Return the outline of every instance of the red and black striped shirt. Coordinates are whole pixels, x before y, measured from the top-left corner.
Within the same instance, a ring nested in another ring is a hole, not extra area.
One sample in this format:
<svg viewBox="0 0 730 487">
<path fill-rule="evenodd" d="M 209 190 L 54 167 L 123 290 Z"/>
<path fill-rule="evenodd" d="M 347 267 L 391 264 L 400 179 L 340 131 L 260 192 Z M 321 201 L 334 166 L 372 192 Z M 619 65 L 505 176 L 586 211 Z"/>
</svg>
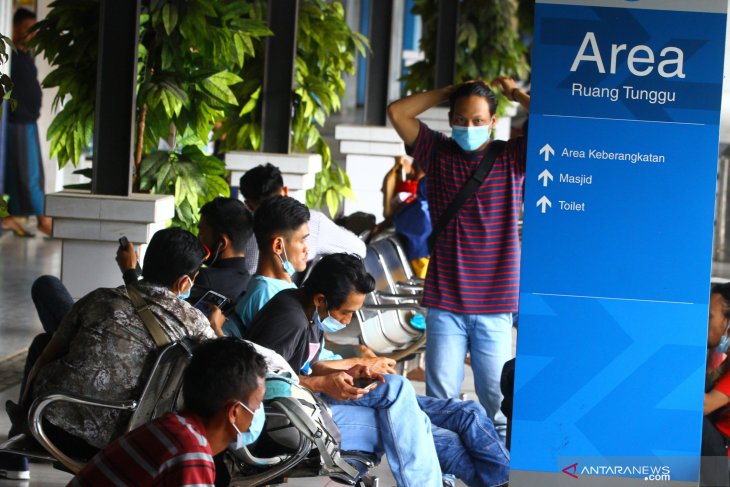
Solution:
<svg viewBox="0 0 730 487">
<path fill-rule="evenodd" d="M 172 487 L 192 486 L 201 487 L 214 487 L 215 477 L 215 467 L 210 446 L 205 435 L 204 427 L 197 416 L 191 414 L 185 415 L 167 413 L 161 417 L 130 432 L 115 441 L 91 460 L 66 487 L 93 486 L 127 486 L 142 487 L 149 486 Z"/>
<path fill-rule="evenodd" d="M 516 312 L 518 304 L 520 261 L 520 245 L 518 233 L 518 221 L 523 201 L 523 185 L 525 173 L 526 141 L 520 137 L 507 142 L 503 152 L 497 159 L 488 177 L 478 190 L 461 208 L 436 241 L 429 265 L 424 292 L 423 305 L 460 313 L 478 314 Z M 435 223 L 478 166 L 486 150 L 472 153 L 465 153 L 452 139 L 421 124 L 418 137 L 410 153 L 427 174 L 428 199 L 431 221 Z"/>
</svg>

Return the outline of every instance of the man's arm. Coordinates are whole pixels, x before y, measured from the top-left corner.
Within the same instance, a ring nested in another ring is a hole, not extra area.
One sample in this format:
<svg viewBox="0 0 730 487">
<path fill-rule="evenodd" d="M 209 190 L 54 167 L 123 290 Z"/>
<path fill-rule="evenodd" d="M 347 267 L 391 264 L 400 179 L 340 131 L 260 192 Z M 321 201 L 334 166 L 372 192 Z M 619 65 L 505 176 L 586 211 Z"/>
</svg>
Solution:
<svg viewBox="0 0 730 487">
<path fill-rule="evenodd" d="M 365 366 L 359 365 L 353 367 L 348 370 L 337 370 L 329 368 L 326 362 L 315 362 L 312 366 L 312 376 L 300 376 L 300 384 L 314 392 L 324 393 L 334 399 L 341 400 L 357 400 L 370 391 L 355 387 L 354 384 L 354 379 L 359 378 L 370 378 L 381 382 L 385 381 L 381 374 L 375 373 Z"/>
<path fill-rule="evenodd" d="M 321 363 L 333 370 L 347 370 L 357 365 L 363 365 L 368 367 L 373 371 L 382 374 L 396 374 L 394 367 L 395 367 L 396 361 L 392 359 L 384 357 L 355 357 L 351 358 L 346 358 L 338 360 L 326 360 Z"/>
<path fill-rule="evenodd" d="M 716 389 L 714 389 L 705 394 L 704 403 L 704 415 L 710 414 L 722 407 L 726 406 L 730 401 L 730 397 Z"/>
<path fill-rule="evenodd" d="M 449 86 L 432 90 L 406 97 L 392 103 L 388 107 L 388 116 L 396 131 L 407 146 L 413 146 L 417 140 L 420 128 L 420 122 L 416 117 L 430 108 L 448 100 L 449 95 L 456 89 L 456 86 Z"/>
<path fill-rule="evenodd" d="M 529 111 L 530 105 L 530 95 L 529 95 L 517 87 L 515 82 L 512 78 L 506 77 L 497 77 L 491 84 L 498 87 L 501 91 L 509 100 L 518 102 L 525 110 Z"/>
</svg>

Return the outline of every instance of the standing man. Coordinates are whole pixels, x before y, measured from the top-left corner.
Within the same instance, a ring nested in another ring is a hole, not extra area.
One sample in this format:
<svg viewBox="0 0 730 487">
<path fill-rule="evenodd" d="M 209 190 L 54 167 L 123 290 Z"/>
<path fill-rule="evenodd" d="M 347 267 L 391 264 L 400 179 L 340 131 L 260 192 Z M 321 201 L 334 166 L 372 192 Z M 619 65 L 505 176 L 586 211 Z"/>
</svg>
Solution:
<svg viewBox="0 0 730 487">
<path fill-rule="evenodd" d="M 517 311 L 518 301 L 520 245 L 517 224 L 522 204 L 527 142 L 520 137 L 508 141 L 496 160 L 487 178 L 476 191 L 461 207 L 434 242 L 424 290 L 423 306 L 428 307 L 427 323 L 426 382 L 428 395 L 444 398 L 458 397 L 464 375 L 464 359 L 468 349 L 470 353 L 477 395 L 503 438 L 507 432 L 505 418 L 499 411 L 501 396 L 499 385 L 502 366 L 511 356 L 512 313 Z M 450 203 L 473 174 L 487 150 L 496 121 L 497 98 L 484 81 L 475 81 L 433 90 L 404 98 L 389 105 L 388 114 L 394 127 L 428 178 L 428 198 L 431 220 L 435 227 Z M 449 119 L 452 130 L 451 138 L 432 130 L 415 117 L 447 100 L 450 108 Z M 497 78 L 494 83 L 509 98 L 529 109 L 530 97 L 517 88 L 511 78 Z"/>
<path fill-rule="evenodd" d="M 42 92 L 32 54 L 27 47 L 27 43 L 35 35 L 30 30 L 36 22 L 36 14 L 26 9 L 20 8 L 14 13 L 12 39 L 16 49 L 12 51 L 10 75 L 13 83 L 13 97 L 17 102 L 16 110 L 9 110 L 6 141 L 5 189 L 10 198 L 8 208 L 10 216 L 4 219 L 4 227 L 13 230 L 17 236 L 30 236 L 27 232 L 12 216 L 36 216 L 38 220 L 38 230 L 51 236 L 52 228 L 51 218 L 44 216 L 44 173 L 41 155 L 37 121 L 40 115 Z"/>
</svg>

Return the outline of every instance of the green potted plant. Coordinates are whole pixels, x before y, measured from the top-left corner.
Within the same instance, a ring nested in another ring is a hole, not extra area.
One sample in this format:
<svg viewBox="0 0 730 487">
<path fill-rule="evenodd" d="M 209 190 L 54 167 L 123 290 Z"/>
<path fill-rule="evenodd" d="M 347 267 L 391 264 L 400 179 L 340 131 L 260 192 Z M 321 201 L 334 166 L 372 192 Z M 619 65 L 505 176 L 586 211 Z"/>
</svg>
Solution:
<svg viewBox="0 0 730 487">
<path fill-rule="evenodd" d="M 476 79 L 491 80 L 502 74 L 524 80 L 530 71 L 527 61 L 527 49 L 520 37 L 518 25 L 518 0 L 497 0 L 486 2 L 482 0 L 461 0 L 459 13 L 456 58 L 455 83 Z M 406 92 L 418 92 L 433 88 L 438 24 L 438 0 L 414 0 L 413 13 L 422 16 L 422 35 L 420 46 L 425 55 L 425 59 L 410 66 L 403 78 Z M 521 11 L 527 11 L 526 5 Z"/>
<path fill-rule="evenodd" d="M 223 162 L 205 152 L 213 126 L 223 119 L 227 109 L 238 104 L 230 86 L 243 82 L 244 65 L 255 52 L 252 42 L 271 33 L 250 3 L 221 0 L 143 0 L 142 7 L 138 70 L 134 190 L 174 195 L 176 207 L 174 224 L 195 232 L 200 205 L 220 195 L 228 197 L 229 191 Z M 96 78 L 99 0 L 55 0 L 46 19 L 38 23 L 34 45 L 55 69 L 43 80 L 44 87 L 58 87 L 53 107 L 59 110 L 48 130 L 52 157 L 57 157 L 60 168 L 69 163 L 78 164 L 82 150 L 92 142 Z M 167 149 L 158 149 L 161 139 L 167 142 Z"/>
<path fill-rule="evenodd" d="M 332 160 L 330 148 L 319 132 L 330 114 L 339 110 L 345 91 L 344 75 L 354 73 L 356 50 L 366 56 L 368 47 L 367 39 L 349 28 L 345 19 L 343 6 L 339 1 L 330 2 L 323 0 L 301 0 L 298 20 L 297 49 L 293 92 L 292 149 L 301 152 L 314 151 L 322 156 L 322 170 L 316 175 L 314 188 L 307 191 L 307 206 L 320 209 L 326 205 L 333 216 L 343 199 L 354 197 L 347 174 Z M 264 56 L 256 56 L 257 62 L 246 66 L 244 81 L 232 87 L 241 108 L 231 106 L 226 120 L 216 134 L 223 139 L 223 147 L 227 150 L 260 150 L 261 142 L 260 112 L 261 106 L 260 93 L 263 77 L 263 65 L 259 60 Z M 257 7 L 263 16 L 267 2 L 256 0 Z M 259 42 L 255 44 L 257 51 L 263 52 L 263 43 Z"/>
</svg>

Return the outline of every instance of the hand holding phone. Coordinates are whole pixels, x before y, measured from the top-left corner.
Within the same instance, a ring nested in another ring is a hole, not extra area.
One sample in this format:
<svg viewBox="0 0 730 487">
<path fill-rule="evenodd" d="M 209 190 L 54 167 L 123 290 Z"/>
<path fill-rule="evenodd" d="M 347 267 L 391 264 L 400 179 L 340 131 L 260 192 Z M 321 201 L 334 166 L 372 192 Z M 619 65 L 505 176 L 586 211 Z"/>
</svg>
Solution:
<svg viewBox="0 0 730 487">
<path fill-rule="evenodd" d="M 118 239 L 120 245 L 116 256 L 116 260 L 120 268 L 123 273 L 132 269 L 136 269 L 137 273 L 141 274 L 142 270 L 136 253 L 133 245 L 128 240 L 126 236 L 123 236 Z"/>
<path fill-rule="evenodd" d="M 357 388 L 362 389 L 368 392 L 377 387 L 378 383 L 377 379 L 365 378 L 361 378 L 359 379 L 355 379 L 353 385 Z"/>
<path fill-rule="evenodd" d="M 194 306 L 202 312 L 207 316 L 210 314 L 210 306 L 214 305 L 222 309 L 229 303 L 229 299 L 222 295 L 211 290 L 210 290 L 205 293 L 201 299 L 196 302 Z"/>
</svg>

